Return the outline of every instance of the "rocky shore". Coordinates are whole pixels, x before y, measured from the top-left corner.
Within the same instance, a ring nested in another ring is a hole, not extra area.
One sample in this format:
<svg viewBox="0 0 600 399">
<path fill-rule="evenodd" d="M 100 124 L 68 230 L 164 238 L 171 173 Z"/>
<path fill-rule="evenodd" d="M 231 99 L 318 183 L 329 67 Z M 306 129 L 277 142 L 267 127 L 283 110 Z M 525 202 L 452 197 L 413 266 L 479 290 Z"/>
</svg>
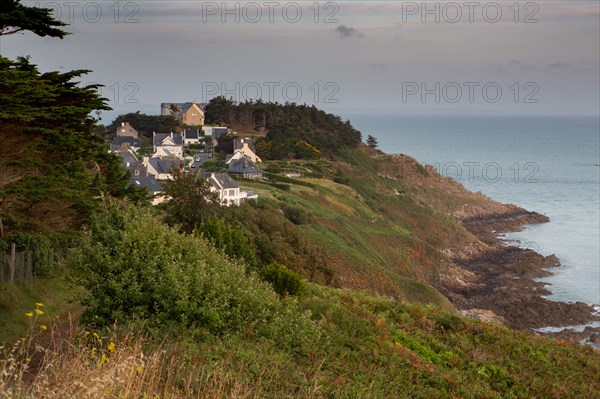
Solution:
<svg viewBox="0 0 600 399">
<path fill-rule="evenodd" d="M 458 269 L 453 271 L 461 278 L 447 279 L 438 287 L 452 302 L 465 315 L 503 324 L 516 329 L 535 329 L 548 326 L 558 327 L 582 325 L 595 321 L 600 321 L 600 317 L 593 314 L 594 309 L 585 303 L 571 303 L 555 302 L 542 297 L 551 293 L 546 288 L 546 284 L 535 279 L 552 275 L 551 269 L 560 265 L 559 260 L 554 256 L 546 257 L 530 249 L 519 248 L 501 239 L 497 234 L 521 230 L 525 224 L 543 223 L 549 221 L 548 217 L 516 207 L 505 213 L 462 218 L 463 225 L 480 240 L 486 244 L 486 248 L 468 257 L 457 257 L 453 260 Z M 600 328 L 588 328 L 582 333 L 567 329 L 550 335 L 575 339 L 579 341 L 591 339 L 600 333 Z"/>
</svg>

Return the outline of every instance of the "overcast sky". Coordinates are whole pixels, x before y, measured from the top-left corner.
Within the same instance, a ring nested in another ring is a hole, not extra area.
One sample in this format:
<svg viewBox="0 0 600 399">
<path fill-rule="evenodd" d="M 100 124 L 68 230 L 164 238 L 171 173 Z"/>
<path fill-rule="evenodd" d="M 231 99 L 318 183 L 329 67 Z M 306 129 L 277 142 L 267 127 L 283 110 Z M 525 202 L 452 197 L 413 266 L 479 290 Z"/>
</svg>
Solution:
<svg viewBox="0 0 600 399">
<path fill-rule="evenodd" d="M 238 100 L 257 98 L 314 104 L 331 112 L 349 115 L 358 113 L 439 114 L 533 114 L 598 115 L 600 78 L 600 17 L 598 1 L 478 2 L 428 2 L 425 9 L 422 2 L 380 1 L 299 2 L 281 1 L 232 2 L 180 1 L 72 1 L 36 2 L 54 9 L 58 18 L 71 24 L 67 29 L 74 34 L 63 40 L 42 38 L 29 33 L 1 38 L 0 54 L 10 58 L 28 54 L 42 70 L 92 69 L 83 82 L 98 82 L 106 85 L 102 92 L 115 110 L 104 114 L 103 123 L 109 123 L 117 114 L 139 110 L 148 113 L 160 113 L 160 102 L 205 101 L 220 93 Z"/>
</svg>

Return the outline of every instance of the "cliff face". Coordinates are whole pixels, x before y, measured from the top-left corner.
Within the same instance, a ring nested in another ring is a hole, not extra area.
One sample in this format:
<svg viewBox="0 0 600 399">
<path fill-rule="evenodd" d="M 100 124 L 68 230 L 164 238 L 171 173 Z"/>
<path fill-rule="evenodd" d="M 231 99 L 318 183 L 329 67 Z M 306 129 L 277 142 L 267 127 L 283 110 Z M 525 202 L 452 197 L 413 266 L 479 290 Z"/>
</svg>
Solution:
<svg viewBox="0 0 600 399">
<path fill-rule="evenodd" d="M 309 188 L 293 185 L 289 192 L 274 194 L 260 183 L 250 184 L 259 196 L 296 204 L 314 215 L 313 223 L 302 227 L 303 233 L 325 248 L 329 256 L 328 263 L 335 275 L 339 286 L 352 289 L 362 289 L 401 300 L 437 303 L 447 307 L 446 297 L 455 308 L 469 314 L 499 320 L 514 328 L 532 328 L 553 325 L 579 324 L 590 320 L 592 310 L 584 304 L 571 305 L 554 303 L 541 298 L 547 292 L 543 284 L 533 280 L 550 274 L 547 270 L 558 263 L 555 257 L 546 258 L 532 251 L 509 247 L 497 237 L 497 233 L 518 230 L 525 224 L 548 222 L 548 217 L 510 204 L 502 204 L 479 193 L 471 193 L 455 180 L 440 175 L 432 168 L 424 167 L 407 155 L 387 155 L 362 148 L 344 154 L 345 162 L 328 162 L 324 165 L 299 161 L 293 166 L 313 170 L 317 167 L 329 175 L 328 179 L 309 180 L 317 187 Z"/>
</svg>

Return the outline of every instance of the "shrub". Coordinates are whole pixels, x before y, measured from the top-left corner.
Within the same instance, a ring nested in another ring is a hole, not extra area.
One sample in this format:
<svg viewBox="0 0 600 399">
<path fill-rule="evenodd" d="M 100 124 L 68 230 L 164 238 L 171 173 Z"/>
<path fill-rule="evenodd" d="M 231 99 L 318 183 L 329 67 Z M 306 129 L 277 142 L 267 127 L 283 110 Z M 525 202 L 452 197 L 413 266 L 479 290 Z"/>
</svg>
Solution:
<svg viewBox="0 0 600 399">
<path fill-rule="evenodd" d="M 273 261 L 272 263 L 264 267 L 261 272 L 261 275 L 265 281 L 269 282 L 277 293 L 283 296 L 288 295 L 292 295 L 296 296 L 302 294 L 305 289 L 305 283 L 300 275 L 281 264 Z"/>
<path fill-rule="evenodd" d="M 307 224 L 311 223 L 312 219 L 311 214 L 302 209 L 301 208 L 287 205 L 284 205 L 282 209 L 286 218 L 296 225 Z"/>
<path fill-rule="evenodd" d="M 250 234 L 238 221 L 226 221 L 225 219 L 215 216 L 208 219 L 201 224 L 197 226 L 195 232 L 208 239 L 213 245 L 222 250 L 227 255 L 235 259 L 244 260 L 250 268 L 254 268 L 257 262 L 255 253 L 256 249 L 251 241 Z"/>
<path fill-rule="evenodd" d="M 175 327 L 182 333 L 202 336 L 205 332 L 221 334 L 238 331 L 252 331 L 268 337 L 281 336 L 278 328 L 296 326 L 290 335 L 312 336 L 318 332 L 315 324 L 290 301 L 282 301 L 269 285 L 252 274 L 248 275 L 243 264 L 232 261 L 200 237 L 179 234 L 176 230 L 165 225 L 148 209 L 138 209 L 127 203 L 114 202 L 107 205 L 105 211 L 94 216 L 90 227 L 83 232 L 82 242 L 73 258 L 74 282 L 87 290 L 78 297 L 87 308 L 82 316 L 82 323 L 99 327 L 111 325 L 116 322 L 121 325 L 131 322 L 142 322 L 152 330 L 167 332 Z"/>
</svg>

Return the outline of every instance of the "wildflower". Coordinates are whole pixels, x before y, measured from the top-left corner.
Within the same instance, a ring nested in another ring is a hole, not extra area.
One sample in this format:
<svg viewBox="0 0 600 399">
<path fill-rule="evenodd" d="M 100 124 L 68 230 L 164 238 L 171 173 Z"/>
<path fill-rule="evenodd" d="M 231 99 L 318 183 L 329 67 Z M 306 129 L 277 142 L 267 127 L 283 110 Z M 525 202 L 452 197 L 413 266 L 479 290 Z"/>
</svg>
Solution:
<svg viewBox="0 0 600 399">
<path fill-rule="evenodd" d="M 143 365 L 141 364 L 137 366 L 136 370 L 137 374 L 141 374 L 143 370 Z"/>
<path fill-rule="evenodd" d="M 107 346 L 107 350 L 110 352 L 114 352 L 116 347 L 115 343 L 114 342 L 110 342 Z"/>
<path fill-rule="evenodd" d="M 33 313 L 31 312 L 27 312 L 29 313 L 25 313 L 25 316 L 29 317 L 33 317 Z"/>
<path fill-rule="evenodd" d="M 43 311 L 39 309 L 35 309 L 35 313 L 38 315 L 42 315 L 46 312 L 43 312 Z"/>
<path fill-rule="evenodd" d="M 44 307 L 46 306 L 42 303 L 36 303 L 36 305 L 35 303 L 36 307 Z"/>
<path fill-rule="evenodd" d="M 99 366 L 101 366 L 108 362 L 109 361 L 108 357 L 104 354 L 103 353 L 98 363 Z"/>
<path fill-rule="evenodd" d="M 47 330 L 47 326 L 45 325 L 40 325 L 41 330 L 45 330 L 43 331 Z"/>
</svg>

